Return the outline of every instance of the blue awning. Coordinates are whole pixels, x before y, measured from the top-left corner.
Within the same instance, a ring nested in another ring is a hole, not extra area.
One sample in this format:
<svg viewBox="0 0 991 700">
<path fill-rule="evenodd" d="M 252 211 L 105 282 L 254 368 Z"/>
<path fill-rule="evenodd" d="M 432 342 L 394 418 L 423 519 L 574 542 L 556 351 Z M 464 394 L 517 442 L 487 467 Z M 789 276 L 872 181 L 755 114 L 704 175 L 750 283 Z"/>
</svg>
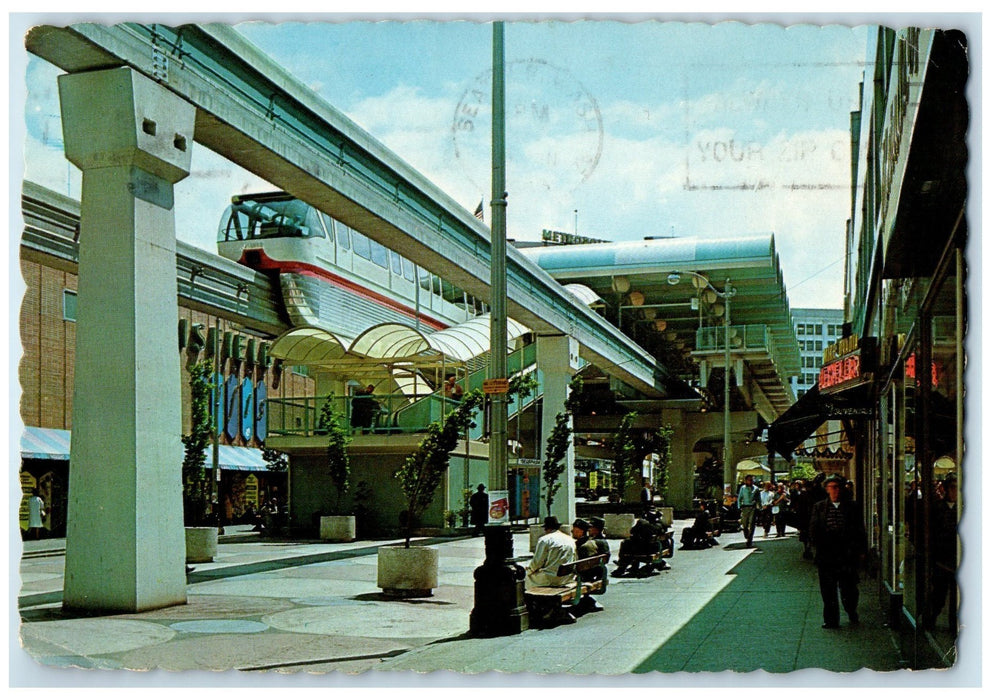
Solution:
<svg viewBox="0 0 991 700">
<path fill-rule="evenodd" d="M 20 439 L 21 459 L 39 459 L 68 461 L 70 457 L 71 432 L 66 430 L 40 428 L 26 425 Z M 218 458 L 219 466 L 226 470 L 249 471 L 268 471 L 269 467 L 262 456 L 262 451 L 257 448 L 223 445 L 219 445 Z M 208 446 L 204 451 L 207 467 L 211 466 L 213 457 L 212 446 Z"/>
<path fill-rule="evenodd" d="M 20 448 L 22 459 L 68 460 L 70 449 L 70 431 L 57 429 L 50 429 L 35 427 L 25 427 L 20 439 Z"/>
</svg>

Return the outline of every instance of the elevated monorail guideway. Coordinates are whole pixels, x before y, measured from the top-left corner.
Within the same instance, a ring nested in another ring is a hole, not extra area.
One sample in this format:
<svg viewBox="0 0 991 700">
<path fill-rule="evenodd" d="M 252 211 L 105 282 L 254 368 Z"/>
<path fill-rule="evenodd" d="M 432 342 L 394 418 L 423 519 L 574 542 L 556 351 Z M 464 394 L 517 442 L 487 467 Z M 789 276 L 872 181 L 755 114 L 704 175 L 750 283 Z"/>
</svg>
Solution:
<svg viewBox="0 0 991 700">
<path fill-rule="evenodd" d="M 86 24 L 34 27 L 25 38 L 27 50 L 69 73 L 127 65 L 162 84 L 196 106 L 195 141 L 327 213 L 482 299 L 488 296 L 490 244 L 487 227 L 429 181 L 229 27 L 222 25 L 187 25 L 179 27 L 130 23 L 114 25 Z M 671 374 L 648 353 L 574 298 L 547 274 L 512 247 L 507 252 L 508 314 L 539 333 L 566 333 L 578 340 L 583 358 L 651 397 L 665 397 Z"/>
</svg>

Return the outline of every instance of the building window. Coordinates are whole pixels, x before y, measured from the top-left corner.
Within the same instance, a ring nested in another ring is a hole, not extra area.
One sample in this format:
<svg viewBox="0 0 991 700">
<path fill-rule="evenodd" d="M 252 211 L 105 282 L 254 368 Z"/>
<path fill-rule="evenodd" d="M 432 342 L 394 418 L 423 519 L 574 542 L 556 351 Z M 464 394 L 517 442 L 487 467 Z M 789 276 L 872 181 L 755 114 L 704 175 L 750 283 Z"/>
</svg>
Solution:
<svg viewBox="0 0 991 700">
<path fill-rule="evenodd" d="M 815 328 L 814 333 L 816 335 L 822 335 L 823 331 L 823 324 L 815 324 Z"/>
<path fill-rule="evenodd" d="M 290 368 L 292 373 L 298 375 L 306 377 L 310 376 L 309 373 L 309 367 L 306 365 L 295 365 Z"/>
<path fill-rule="evenodd" d="M 65 289 L 63 291 L 63 320 L 74 322 L 77 320 L 77 292 L 73 290 Z"/>
<path fill-rule="evenodd" d="M 802 336 L 805 332 L 805 324 L 797 324 L 796 329 L 796 333 Z"/>
<path fill-rule="evenodd" d="M 823 347 L 823 341 L 819 340 L 815 341 L 815 350 L 818 351 L 822 351 Z"/>
</svg>

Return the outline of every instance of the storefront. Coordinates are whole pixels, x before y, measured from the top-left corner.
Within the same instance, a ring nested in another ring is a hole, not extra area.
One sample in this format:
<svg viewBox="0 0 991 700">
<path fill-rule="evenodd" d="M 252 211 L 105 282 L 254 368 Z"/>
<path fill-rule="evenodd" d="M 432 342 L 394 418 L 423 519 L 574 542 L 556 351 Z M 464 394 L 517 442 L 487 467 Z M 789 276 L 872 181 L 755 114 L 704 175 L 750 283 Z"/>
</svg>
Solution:
<svg viewBox="0 0 991 700">
<path fill-rule="evenodd" d="M 869 451 L 876 489 L 875 511 L 879 522 L 879 545 L 881 556 L 881 598 L 888 611 L 890 624 L 898 629 L 903 648 L 920 664 L 952 662 L 957 630 L 958 593 L 955 574 L 961 557 L 956 525 L 963 510 L 966 475 L 963 470 L 963 413 L 964 267 L 962 251 L 954 236 L 932 278 L 917 281 L 910 303 L 901 309 L 902 325 L 909 330 L 889 337 L 890 368 L 879 392 L 879 416 L 872 436 L 875 447 Z"/>
<path fill-rule="evenodd" d="M 45 513 L 41 537 L 65 537 L 71 431 L 27 426 L 21 435 L 20 448 L 22 461 L 19 477 L 22 493 L 19 514 L 20 528 L 23 534 L 28 529 L 27 500 L 36 488 L 45 505 Z M 287 507 L 288 485 L 288 471 L 275 469 L 265 460 L 260 449 L 240 446 L 218 445 L 218 462 L 220 477 L 218 492 L 222 521 L 226 524 L 254 522 L 254 516 L 268 500 L 275 499 L 281 510 Z M 206 463 L 209 469 L 213 459 L 212 446 L 206 449 Z"/>
</svg>

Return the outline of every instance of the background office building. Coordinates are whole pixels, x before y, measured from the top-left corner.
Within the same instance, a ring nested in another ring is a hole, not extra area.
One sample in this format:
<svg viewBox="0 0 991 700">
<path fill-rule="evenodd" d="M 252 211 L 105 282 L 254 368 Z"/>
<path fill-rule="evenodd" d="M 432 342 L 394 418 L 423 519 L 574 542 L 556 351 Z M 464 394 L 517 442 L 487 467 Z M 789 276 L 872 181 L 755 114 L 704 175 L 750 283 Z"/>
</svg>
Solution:
<svg viewBox="0 0 991 700">
<path fill-rule="evenodd" d="M 843 313 L 842 309 L 809 308 L 797 308 L 792 310 L 801 359 L 801 372 L 792 378 L 792 387 L 797 398 L 803 395 L 817 383 L 819 371 L 822 365 L 823 350 L 842 336 Z"/>
</svg>

